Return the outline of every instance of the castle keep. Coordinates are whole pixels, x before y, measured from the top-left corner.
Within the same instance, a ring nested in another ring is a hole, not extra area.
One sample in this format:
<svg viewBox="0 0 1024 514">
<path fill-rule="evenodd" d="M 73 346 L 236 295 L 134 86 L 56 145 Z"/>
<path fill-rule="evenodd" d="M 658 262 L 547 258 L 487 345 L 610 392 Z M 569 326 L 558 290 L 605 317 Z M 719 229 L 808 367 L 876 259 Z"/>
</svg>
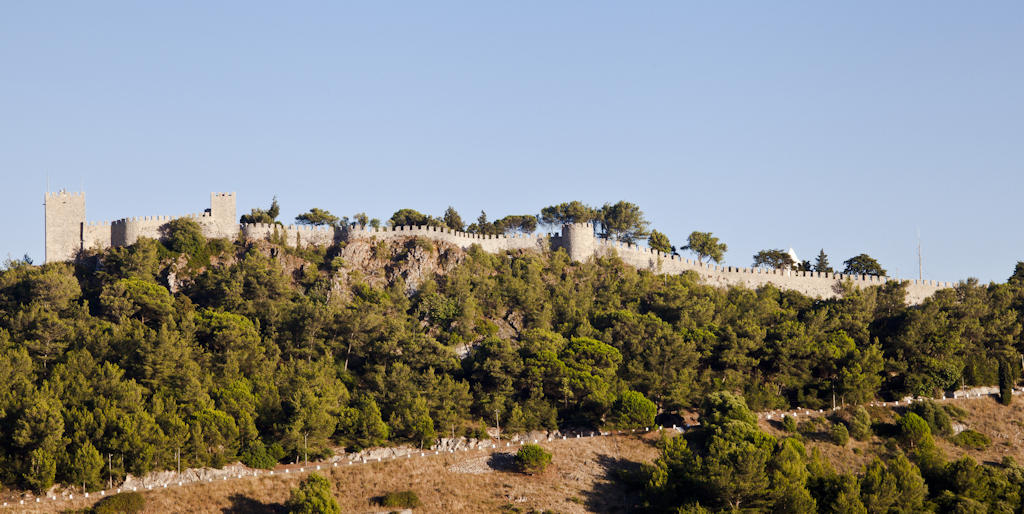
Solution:
<svg viewBox="0 0 1024 514">
<path fill-rule="evenodd" d="M 675 274 L 693 271 L 706 283 L 717 287 L 744 286 L 752 289 L 767 284 L 819 298 L 835 298 L 837 284 L 848 279 L 858 288 L 879 285 L 896 278 L 723 266 L 699 262 L 636 245 L 597 238 L 592 224 L 571 224 L 563 226 L 560 233 L 529 235 L 498 236 L 464 233 L 443 227 L 407 226 L 377 228 L 354 226 L 341 228 L 267 224 L 238 224 L 235 193 L 211 193 L 210 208 L 199 214 L 185 215 L 198 222 L 206 237 L 234 239 L 240 235 L 250 241 L 281 237 L 291 246 L 326 245 L 363 238 L 390 239 L 421 237 L 466 249 L 474 244 L 491 253 L 517 249 L 543 251 L 564 249 L 574 261 L 584 261 L 594 256 L 615 255 L 634 267 L 656 273 Z M 113 222 L 91 223 L 86 222 L 84 193 L 61 192 L 45 194 L 46 263 L 73 260 L 79 251 L 131 245 L 141 237 L 162 238 L 161 228 L 174 217 L 163 216 L 121 219 Z M 907 280 L 907 302 L 913 304 L 919 303 L 939 289 L 953 287 L 950 283 L 925 280 Z"/>
</svg>

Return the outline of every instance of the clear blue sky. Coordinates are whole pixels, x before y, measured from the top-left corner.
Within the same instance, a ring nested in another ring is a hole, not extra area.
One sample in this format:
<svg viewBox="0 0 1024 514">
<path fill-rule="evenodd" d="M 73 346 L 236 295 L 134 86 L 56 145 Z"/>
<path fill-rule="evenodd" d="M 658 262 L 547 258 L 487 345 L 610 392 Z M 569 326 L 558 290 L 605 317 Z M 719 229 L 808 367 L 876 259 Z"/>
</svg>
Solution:
<svg viewBox="0 0 1024 514">
<path fill-rule="evenodd" d="M 315 205 L 346 216 L 363 210 L 382 219 L 403 206 L 438 215 L 450 204 L 471 220 L 484 208 L 490 216 L 537 212 L 545 205 L 576 199 L 597 205 L 623 199 L 640 204 L 654 225 L 679 245 L 692 230 L 712 231 L 730 246 L 725 263 L 747 267 L 758 249 L 792 247 L 805 259 L 824 247 L 834 264 L 865 251 L 895 275 L 916 277 L 916 232 L 921 231 L 926 279 L 1004 281 L 1023 254 L 1021 194 L 1024 186 L 1024 5 L 1021 1 L 789 2 L 363 2 L 104 2 L 6 2 L 0 6 L 0 170 L 2 177 L 0 256 L 43 258 L 43 194 L 48 176 L 52 189 L 86 190 L 89 220 L 196 212 L 207 207 L 210 191 L 237 191 L 240 213 L 278 197 L 286 220 Z"/>
</svg>

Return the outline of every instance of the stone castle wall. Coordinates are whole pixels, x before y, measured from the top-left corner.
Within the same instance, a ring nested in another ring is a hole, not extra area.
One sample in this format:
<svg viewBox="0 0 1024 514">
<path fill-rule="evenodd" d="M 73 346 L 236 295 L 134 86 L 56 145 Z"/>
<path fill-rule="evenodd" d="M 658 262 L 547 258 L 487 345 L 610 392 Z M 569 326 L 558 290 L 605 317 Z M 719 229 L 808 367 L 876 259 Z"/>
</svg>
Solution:
<svg viewBox="0 0 1024 514">
<path fill-rule="evenodd" d="M 276 240 L 295 247 L 322 246 L 357 239 L 393 240 L 412 237 L 422 237 L 466 249 L 476 244 L 489 253 L 516 250 L 546 251 L 563 248 L 572 260 L 582 262 L 596 256 L 616 256 L 631 266 L 656 273 L 675 274 L 693 271 L 706 283 L 717 287 L 738 286 L 753 288 L 768 284 L 818 298 L 831 298 L 837 296 L 837 284 L 847 280 L 857 287 L 868 287 L 882 284 L 895 278 L 721 266 L 683 258 L 637 245 L 599 239 L 592 224 L 570 224 L 563 226 L 561 234 L 519 235 L 484 235 L 455 231 L 445 227 L 413 226 L 378 228 L 353 226 L 340 228 L 271 224 L 238 224 L 234 193 L 212 193 L 211 208 L 204 213 L 187 215 L 201 225 L 205 237 L 233 239 L 239 235 L 249 240 Z M 140 237 L 161 238 L 163 225 L 175 218 L 167 216 L 128 218 L 109 223 L 85 223 L 84 194 L 60 192 L 46 194 L 46 262 L 70 260 L 81 250 L 133 244 Z M 947 282 L 909 280 L 907 301 L 916 305 L 942 288 L 953 287 Z"/>
<path fill-rule="evenodd" d="M 86 222 L 84 193 L 71 193 L 63 191 L 45 194 L 46 248 L 45 263 L 72 260 L 82 250 L 132 245 L 141 237 L 161 239 L 163 227 L 170 221 L 182 217 L 191 218 L 199 224 L 205 236 L 209 238 L 236 238 L 238 229 L 235 193 L 211 193 L 211 207 L 202 213 L 179 216 L 155 216 L 124 218 L 111 222 Z"/>
<path fill-rule="evenodd" d="M 595 255 L 615 255 L 632 266 L 657 273 L 678 274 L 688 271 L 695 271 L 704 283 L 719 287 L 740 286 L 752 289 L 769 284 L 784 290 L 793 290 L 814 298 L 831 298 L 837 296 L 837 285 L 847 280 L 859 288 L 881 285 L 889 281 L 902 281 L 898 278 L 863 275 L 846 275 L 838 273 L 809 272 L 726 266 L 704 263 L 640 246 L 602 240 L 598 240 Z M 940 289 L 954 287 L 954 283 L 925 280 L 907 280 L 907 303 L 918 304 Z"/>
</svg>

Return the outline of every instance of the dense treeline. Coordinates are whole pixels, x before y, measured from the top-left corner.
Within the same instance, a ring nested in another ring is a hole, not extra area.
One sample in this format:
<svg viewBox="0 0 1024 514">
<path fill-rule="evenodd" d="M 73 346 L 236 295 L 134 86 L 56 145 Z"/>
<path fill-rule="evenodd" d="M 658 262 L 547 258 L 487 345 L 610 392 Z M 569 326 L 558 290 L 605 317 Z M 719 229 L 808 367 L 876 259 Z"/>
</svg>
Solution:
<svg viewBox="0 0 1024 514">
<path fill-rule="evenodd" d="M 440 436 L 477 435 L 498 420 L 503 430 L 641 425 L 700 404 L 700 398 L 719 389 L 743 393 L 751 407 L 824 406 L 913 393 L 930 394 L 964 384 L 995 384 L 1000 362 L 1020 363 L 1024 266 L 1005 284 L 983 286 L 972 281 L 942 292 L 919 307 L 905 306 L 903 288 L 893 283 L 867 290 L 847 289 L 840 299 L 820 301 L 772 288 L 722 290 L 700 284 L 695 275 L 661 276 L 638 271 L 613 258 L 573 264 L 563 252 L 488 254 L 473 248 L 467 254 L 423 240 L 374 244 L 372 254 L 396 271 L 418 259 L 454 260 L 448 271 L 410 286 L 399 272 L 377 277 L 345 266 L 344 243 L 320 250 L 301 250 L 265 243 L 205 241 L 192 221 L 170 225 L 165 242 L 149 240 L 80 258 L 75 264 L 32 265 L 12 261 L 0 275 L 0 475 L 4 483 L 41 490 L 55 481 L 99 487 L 108 477 L 176 466 L 220 465 L 236 458 L 255 466 L 328 453 L 332 447 L 358 448 L 392 442 L 428 445 Z"/>
<path fill-rule="evenodd" d="M 663 437 L 659 445 L 661 454 L 657 461 L 628 477 L 644 493 L 643 508 L 653 512 L 762 511 L 784 513 L 834 512 L 838 513 L 997 512 L 1020 512 L 1024 487 L 1024 469 L 1008 456 L 998 465 L 981 465 L 968 456 L 948 461 L 936 445 L 933 432 L 950 434 L 948 411 L 957 409 L 931 402 L 919 403 L 891 424 L 876 424 L 893 433 L 871 460 L 856 473 L 837 471 L 816 447 L 808 455 L 801 433 L 777 438 L 760 429 L 755 418 L 741 398 L 726 392 L 711 393 L 701 405 L 700 428 L 674 438 Z M 851 428 L 872 430 L 856 418 L 868 416 L 862 407 L 850 422 Z M 833 427 L 833 432 L 846 434 L 846 426 L 841 419 Z M 836 439 L 836 444 L 845 445 L 847 441 Z"/>
</svg>

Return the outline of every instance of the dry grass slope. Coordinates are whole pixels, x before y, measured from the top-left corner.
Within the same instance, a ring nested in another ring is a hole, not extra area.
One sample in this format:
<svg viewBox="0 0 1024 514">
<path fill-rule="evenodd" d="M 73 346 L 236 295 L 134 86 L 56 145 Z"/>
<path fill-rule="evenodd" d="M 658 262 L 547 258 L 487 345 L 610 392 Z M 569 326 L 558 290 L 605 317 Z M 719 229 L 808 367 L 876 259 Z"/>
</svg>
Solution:
<svg viewBox="0 0 1024 514">
<path fill-rule="evenodd" d="M 528 513 L 532 509 L 571 513 L 628 511 L 637 499 L 636 492 L 625 489 L 612 481 L 613 470 L 653 460 L 658 455 L 654 443 L 658 436 L 653 433 L 646 436 L 615 436 L 551 441 L 540 443 L 554 454 L 552 465 L 543 474 L 532 476 L 502 470 L 509 463 L 505 448 L 493 455 L 488 451 L 473 451 L 326 469 L 320 472 L 330 479 L 342 511 L 348 513 L 388 512 L 373 501 L 389 491 L 414 490 L 424 504 L 415 512 L 462 513 L 501 512 L 509 505 Z M 304 475 L 279 474 L 212 483 L 203 483 L 145 492 L 147 513 L 187 512 L 196 513 L 281 513 L 290 491 Z M 80 499 L 73 502 L 61 502 L 61 509 L 83 509 L 92 503 Z M 22 512 L 52 512 L 41 508 Z"/>
</svg>

